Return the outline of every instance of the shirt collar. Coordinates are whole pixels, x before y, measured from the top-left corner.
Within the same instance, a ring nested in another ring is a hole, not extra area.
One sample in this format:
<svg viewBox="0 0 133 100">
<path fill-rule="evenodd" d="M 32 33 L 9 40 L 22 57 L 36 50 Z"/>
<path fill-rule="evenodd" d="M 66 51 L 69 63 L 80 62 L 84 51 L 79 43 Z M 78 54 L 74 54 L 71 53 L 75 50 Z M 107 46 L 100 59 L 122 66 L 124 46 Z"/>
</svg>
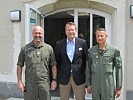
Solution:
<svg viewBox="0 0 133 100">
<path fill-rule="evenodd" d="M 106 46 L 104 50 L 105 51 L 109 49 L 109 45 L 107 43 Z M 97 50 L 99 51 L 100 50 L 97 44 Z"/>
<path fill-rule="evenodd" d="M 35 46 L 33 47 L 38 48 L 43 47 L 43 43 L 42 42 L 38 45 L 35 45 L 33 41 L 31 42 L 31 46 Z"/>
<path fill-rule="evenodd" d="M 75 45 L 75 36 L 74 39 L 71 41 L 68 40 L 68 37 L 67 39 L 67 43 L 74 42 Z"/>
</svg>

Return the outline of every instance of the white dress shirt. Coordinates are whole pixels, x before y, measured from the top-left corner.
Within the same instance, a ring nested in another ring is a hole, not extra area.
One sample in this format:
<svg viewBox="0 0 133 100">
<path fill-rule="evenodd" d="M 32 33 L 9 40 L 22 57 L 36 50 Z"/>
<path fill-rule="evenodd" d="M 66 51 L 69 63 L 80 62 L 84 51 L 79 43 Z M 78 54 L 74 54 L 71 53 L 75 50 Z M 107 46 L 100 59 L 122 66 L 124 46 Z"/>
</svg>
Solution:
<svg viewBox="0 0 133 100">
<path fill-rule="evenodd" d="M 74 56 L 75 48 L 75 38 L 71 41 L 70 42 L 67 38 L 67 54 L 71 62 L 72 62 Z"/>
</svg>

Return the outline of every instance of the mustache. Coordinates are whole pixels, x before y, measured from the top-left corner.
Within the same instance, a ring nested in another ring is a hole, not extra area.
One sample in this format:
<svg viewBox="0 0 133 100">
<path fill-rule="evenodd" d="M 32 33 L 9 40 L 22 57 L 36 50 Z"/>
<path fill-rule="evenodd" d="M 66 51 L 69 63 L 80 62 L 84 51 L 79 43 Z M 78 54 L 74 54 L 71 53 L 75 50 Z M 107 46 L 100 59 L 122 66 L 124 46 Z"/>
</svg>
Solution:
<svg viewBox="0 0 133 100">
<path fill-rule="evenodd" d="M 43 39 L 42 38 L 42 37 L 35 36 L 34 39 L 37 38 Z"/>
<path fill-rule="evenodd" d="M 36 38 L 42 40 L 44 39 L 41 37 L 39 37 L 35 36 L 34 39 L 35 41 Z"/>
</svg>

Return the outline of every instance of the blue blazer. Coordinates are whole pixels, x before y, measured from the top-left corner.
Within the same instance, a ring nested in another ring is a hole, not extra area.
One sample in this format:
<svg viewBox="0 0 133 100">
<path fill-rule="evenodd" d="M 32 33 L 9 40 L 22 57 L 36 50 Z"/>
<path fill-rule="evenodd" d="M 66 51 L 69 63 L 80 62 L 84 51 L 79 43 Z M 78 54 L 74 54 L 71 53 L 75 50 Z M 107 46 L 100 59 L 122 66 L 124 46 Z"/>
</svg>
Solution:
<svg viewBox="0 0 133 100">
<path fill-rule="evenodd" d="M 67 50 L 66 46 L 67 48 L 67 39 L 62 39 L 64 40 L 57 41 L 55 48 L 55 54 L 57 63 L 58 77 L 58 83 L 64 85 L 68 84 L 68 83 L 70 79 L 71 73 L 72 73 L 73 77 L 74 80 L 77 85 L 81 85 L 81 84 L 85 83 L 85 73 L 86 63 L 88 52 L 88 50 L 87 45 L 85 40 L 79 38 L 75 38 L 75 50 L 74 57 L 72 62 L 70 61 L 66 50 Z M 72 72 L 70 71 L 72 70 Z"/>
</svg>

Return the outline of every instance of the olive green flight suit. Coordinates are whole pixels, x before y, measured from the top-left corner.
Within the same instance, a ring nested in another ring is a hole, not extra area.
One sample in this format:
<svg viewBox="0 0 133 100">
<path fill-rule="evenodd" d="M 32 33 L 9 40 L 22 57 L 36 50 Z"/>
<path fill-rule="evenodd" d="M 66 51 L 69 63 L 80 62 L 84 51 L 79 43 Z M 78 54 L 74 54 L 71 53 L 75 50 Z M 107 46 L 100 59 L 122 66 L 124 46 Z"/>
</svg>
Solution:
<svg viewBox="0 0 133 100">
<path fill-rule="evenodd" d="M 56 65 L 55 57 L 54 52 L 51 46 L 45 43 L 41 43 L 41 44 L 37 46 L 32 43 L 34 42 L 31 42 L 21 49 L 18 59 L 17 65 L 23 67 L 25 63 L 25 67 L 26 65 L 25 74 L 25 87 L 24 100 L 50 100 L 50 91 L 49 93 L 50 88 L 49 83 L 49 65 Z"/>
<path fill-rule="evenodd" d="M 89 52 L 88 56 L 89 60 L 87 61 L 89 62 L 88 64 L 87 81 L 87 85 L 92 86 L 92 100 L 115 100 L 115 89 L 121 89 L 122 87 L 122 61 L 120 55 L 120 51 L 111 46 L 107 45 L 105 50 L 103 51 L 102 51 L 97 47 L 99 46 L 93 46 L 93 47 L 89 49 L 88 54 Z M 115 72 L 114 70 L 115 68 Z M 115 79 L 114 77 L 115 75 Z"/>
</svg>

